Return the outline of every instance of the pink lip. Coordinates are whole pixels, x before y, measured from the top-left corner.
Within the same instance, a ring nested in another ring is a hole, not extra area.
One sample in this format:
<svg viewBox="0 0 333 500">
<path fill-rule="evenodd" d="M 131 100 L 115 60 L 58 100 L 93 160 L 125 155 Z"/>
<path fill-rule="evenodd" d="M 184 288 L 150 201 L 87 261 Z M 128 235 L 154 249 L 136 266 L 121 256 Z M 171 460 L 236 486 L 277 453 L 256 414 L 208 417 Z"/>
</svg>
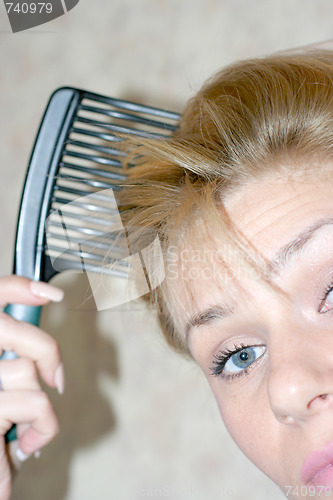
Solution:
<svg viewBox="0 0 333 500">
<path fill-rule="evenodd" d="M 302 470 L 301 477 L 302 475 L 302 481 L 306 484 L 310 483 L 316 486 L 333 486 L 333 441 L 325 446 L 322 450 L 312 452 L 307 458 L 304 463 Z"/>
</svg>

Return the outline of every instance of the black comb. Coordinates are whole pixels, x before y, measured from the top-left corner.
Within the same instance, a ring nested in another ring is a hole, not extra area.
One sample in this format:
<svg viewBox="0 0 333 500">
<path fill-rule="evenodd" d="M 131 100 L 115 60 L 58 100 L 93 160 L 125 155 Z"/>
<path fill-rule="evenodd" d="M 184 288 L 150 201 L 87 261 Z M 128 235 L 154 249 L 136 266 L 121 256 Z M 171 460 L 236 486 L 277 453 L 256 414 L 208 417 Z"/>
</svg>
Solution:
<svg viewBox="0 0 333 500">
<path fill-rule="evenodd" d="M 22 196 L 17 229 L 13 272 L 18 275 L 47 282 L 57 273 L 69 269 L 80 269 L 97 273 L 106 273 L 126 277 L 128 273 L 121 251 L 118 257 L 116 245 L 112 252 L 112 265 L 102 265 L 108 257 L 109 241 L 120 227 L 119 215 L 113 194 L 127 176 L 121 162 L 124 154 L 121 148 L 119 134 L 161 138 L 171 135 L 176 130 L 180 114 L 123 100 L 111 98 L 75 88 L 64 87 L 57 90 L 51 96 L 38 132 L 30 160 Z M 41 308 L 19 304 L 9 304 L 4 311 L 17 319 L 39 325 Z M 14 353 L 6 351 L 1 359 L 15 357 Z M 11 432 L 6 436 L 9 440 L 14 439 L 16 434 Z"/>
</svg>

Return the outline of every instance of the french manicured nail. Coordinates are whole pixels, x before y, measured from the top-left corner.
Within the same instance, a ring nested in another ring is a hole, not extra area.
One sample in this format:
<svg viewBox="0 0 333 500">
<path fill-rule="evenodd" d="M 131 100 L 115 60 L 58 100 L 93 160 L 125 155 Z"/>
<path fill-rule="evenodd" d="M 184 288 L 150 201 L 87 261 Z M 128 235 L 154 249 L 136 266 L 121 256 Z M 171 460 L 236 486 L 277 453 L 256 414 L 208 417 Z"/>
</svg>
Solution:
<svg viewBox="0 0 333 500">
<path fill-rule="evenodd" d="M 48 299 L 54 302 L 59 302 L 63 299 L 64 295 L 64 294 L 63 290 L 43 282 L 37 281 L 31 281 L 30 285 L 30 289 L 33 294 L 33 295 L 44 298 Z"/>
<path fill-rule="evenodd" d="M 64 392 L 65 384 L 65 376 L 64 371 L 63 364 L 61 363 L 56 370 L 55 375 L 55 384 L 60 395 L 61 393 L 61 396 Z"/>
<path fill-rule="evenodd" d="M 26 454 L 19 448 L 17 448 L 16 453 L 16 455 L 19 461 L 22 462 L 26 461 L 31 455 L 30 454 Z"/>
</svg>

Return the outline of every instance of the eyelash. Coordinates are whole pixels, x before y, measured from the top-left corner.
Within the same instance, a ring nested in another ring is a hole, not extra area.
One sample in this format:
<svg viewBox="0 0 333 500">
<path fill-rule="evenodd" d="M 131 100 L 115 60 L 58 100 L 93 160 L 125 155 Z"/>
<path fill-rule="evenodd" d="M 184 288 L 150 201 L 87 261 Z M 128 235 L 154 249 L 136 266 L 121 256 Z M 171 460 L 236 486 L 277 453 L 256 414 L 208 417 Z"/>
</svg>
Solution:
<svg viewBox="0 0 333 500">
<path fill-rule="evenodd" d="M 261 345 L 250 345 L 240 344 L 238 345 L 234 344 L 234 349 L 227 349 L 219 351 L 214 357 L 213 361 L 213 365 L 210 369 L 210 374 L 213 376 L 219 376 L 228 380 L 246 376 L 255 364 L 259 357 L 252 363 L 247 367 L 237 372 L 230 374 L 224 374 L 223 371 L 226 364 L 231 357 L 241 351 L 248 348 L 255 347 L 264 347 Z"/>
<path fill-rule="evenodd" d="M 333 281 L 325 290 L 322 297 L 320 299 L 320 305 L 318 311 L 319 312 L 323 305 L 329 294 L 333 289 Z M 329 312 L 330 311 L 325 311 L 321 314 L 325 314 L 325 312 Z"/>
</svg>

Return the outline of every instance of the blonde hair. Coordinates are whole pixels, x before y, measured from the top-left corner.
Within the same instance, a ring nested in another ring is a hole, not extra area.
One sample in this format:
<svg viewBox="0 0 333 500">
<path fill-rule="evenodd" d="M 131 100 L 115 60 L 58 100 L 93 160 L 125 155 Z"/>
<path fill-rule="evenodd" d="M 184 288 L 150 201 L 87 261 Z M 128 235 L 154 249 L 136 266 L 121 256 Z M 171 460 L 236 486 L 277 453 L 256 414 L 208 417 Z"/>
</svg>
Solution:
<svg viewBox="0 0 333 500">
<path fill-rule="evenodd" d="M 170 247 L 201 244 L 204 227 L 206 232 L 204 246 L 215 241 L 218 233 L 232 248 L 237 248 L 245 255 L 244 263 L 256 266 L 256 258 L 249 257 L 248 244 L 231 224 L 223 208 L 223 197 L 243 185 L 271 173 L 289 175 L 316 171 L 323 159 L 330 159 L 333 155 L 333 51 L 315 51 L 302 54 L 289 54 L 242 61 L 225 68 L 208 81 L 186 106 L 177 132 L 171 138 L 127 143 L 129 163 L 134 164 L 129 171 L 129 179 L 119 195 L 119 204 L 123 211 L 122 217 L 126 226 L 143 226 L 156 230 L 167 262 Z M 165 280 L 152 294 L 154 302 L 158 305 L 161 324 L 168 343 L 178 350 L 187 352 L 187 346 L 175 314 L 170 281 L 167 274 Z"/>
</svg>

